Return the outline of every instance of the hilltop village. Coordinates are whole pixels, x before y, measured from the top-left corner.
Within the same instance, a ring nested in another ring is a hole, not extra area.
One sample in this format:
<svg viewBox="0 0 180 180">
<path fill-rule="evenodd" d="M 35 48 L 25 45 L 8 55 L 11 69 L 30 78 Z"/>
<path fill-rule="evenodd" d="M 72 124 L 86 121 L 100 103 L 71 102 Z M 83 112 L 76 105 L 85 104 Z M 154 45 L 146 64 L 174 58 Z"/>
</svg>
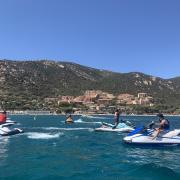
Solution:
<svg viewBox="0 0 180 180">
<path fill-rule="evenodd" d="M 67 110 L 69 108 L 67 107 L 72 107 L 72 111 L 77 114 L 87 113 L 90 114 L 98 113 L 101 114 L 107 113 L 111 113 L 117 108 L 121 109 L 122 110 L 127 113 L 127 112 L 130 113 L 131 109 L 130 107 L 134 105 L 144 106 L 146 107 L 150 107 L 154 106 L 154 99 L 146 93 L 139 93 L 135 96 L 130 94 L 120 94 L 116 96 L 112 94 L 98 90 L 88 90 L 86 91 L 85 91 L 84 95 L 76 97 L 74 96 L 60 96 L 57 98 L 45 98 L 45 103 L 50 105 L 51 107 L 51 104 L 56 104 L 61 107 L 66 107 Z"/>
</svg>

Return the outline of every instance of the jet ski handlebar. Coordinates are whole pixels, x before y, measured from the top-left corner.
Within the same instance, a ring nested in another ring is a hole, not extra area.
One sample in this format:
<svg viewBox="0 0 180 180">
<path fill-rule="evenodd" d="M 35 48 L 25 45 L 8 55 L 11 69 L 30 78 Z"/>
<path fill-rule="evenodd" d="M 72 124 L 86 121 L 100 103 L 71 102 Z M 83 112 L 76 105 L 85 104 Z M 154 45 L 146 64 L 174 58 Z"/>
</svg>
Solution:
<svg viewBox="0 0 180 180">
<path fill-rule="evenodd" d="M 155 122 L 153 121 L 147 125 L 147 128 L 151 129 L 155 129 L 153 127 L 155 124 Z"/>
</svg>

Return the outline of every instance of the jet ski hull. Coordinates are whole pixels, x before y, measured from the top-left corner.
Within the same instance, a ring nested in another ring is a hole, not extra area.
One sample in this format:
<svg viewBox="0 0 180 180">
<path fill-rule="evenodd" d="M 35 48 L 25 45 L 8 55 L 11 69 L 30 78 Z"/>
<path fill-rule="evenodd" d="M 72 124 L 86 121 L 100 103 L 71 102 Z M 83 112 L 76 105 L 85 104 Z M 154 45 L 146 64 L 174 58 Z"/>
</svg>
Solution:
<svg viewBox="0 0 180 180">
<path fill-rule="evenodd" d="M 95 131 L 104 132 L 127 132 L 128 133 L 134 130 L 132 127 L 125 125 L 127 124 L 121 123 L 120 123 L 115 129 L 113 124 L 105 123 L 103 122 L 102 124 L 103 126 L 99 128 L 96 128 Z"/>
<path fill-rule="evenodd" d="M 124 141 L 129 144 L 137 144 L 148 145 L 146 144 L 151 145 L 164 145 L 179 144 L 180 146 L 180 137 L 166 138 L 168 139 L 162 138 L 160 137 L 153 140 L 152 137 L 142 137 L 144 136 L 141 137 L 132 139 L 124 138 Z"/>
<path fill-rule="evenodd" d="M 130 132 L 134 130 L 130 128 L 117 128 L 113 129 L 109 127 L 102 127 L 100 128 L 96 128 L 95 131 L 104 132 Z"/>
<path fill-rule="evenodd" d="M 133 134 L 133 131 L 131 136 L 131 134 L 130 134 L 123 139 L 125 143 L 137 145 L 149 145 L 154 146 L 161 145 L 159 146 L 166 145 L 180 145 L 180 130 L 173 130 L 175 131 L 170 131 L 166 133 L 165 134 L 155 138 L 154 137 L 153 139 L 152 130 L 150 134 Z"/>
<path fill-rule="evenodd" d="M 66 124 L 70 124 L 74 123 L 74 121 L 65 121 Z"/>
<path fill-rule="evenodd" d="M 3 136 L 9 136 L 19 134 L 25 132 L 22 130 L 17 128 L 9 132 L 2 134 L 0 135 Z"/>
</svg>

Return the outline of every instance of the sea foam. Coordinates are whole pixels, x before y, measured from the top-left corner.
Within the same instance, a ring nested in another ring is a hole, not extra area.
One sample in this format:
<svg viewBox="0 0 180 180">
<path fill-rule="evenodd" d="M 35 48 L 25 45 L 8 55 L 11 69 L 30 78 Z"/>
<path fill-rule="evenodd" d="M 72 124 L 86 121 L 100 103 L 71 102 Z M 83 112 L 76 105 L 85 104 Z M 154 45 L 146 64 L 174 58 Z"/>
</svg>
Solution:
<svg viewBox="0 0 180 180">
<path fill-rule="evenodd" d="M 64 134 L 62 133 L 51 134 L 49 133 L 43 133 L 33 132 L 29 132 L 28 134 L 27 132 L 27 137 L 30 139 L 51 139 L 58 138 L 62 135 Z"/>
<path fill-rule="evenodd" d="M 73 131 L 86 130 L 93 130 L 93 128 L 65 128 L 51 127 L 46 127 L 42 129 L 47 130 L 58 130 L 69 131 Z"/>
</svg>

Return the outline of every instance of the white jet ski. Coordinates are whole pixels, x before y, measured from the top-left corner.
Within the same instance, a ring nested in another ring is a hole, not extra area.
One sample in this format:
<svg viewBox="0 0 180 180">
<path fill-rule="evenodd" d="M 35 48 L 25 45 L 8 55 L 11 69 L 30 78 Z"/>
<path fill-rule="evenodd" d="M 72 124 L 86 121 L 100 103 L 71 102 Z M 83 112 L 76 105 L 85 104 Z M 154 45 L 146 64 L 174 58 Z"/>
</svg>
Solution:
<svg viewBox="0 0 180 180">
<path fill-rule="evenodd" d="M 98 128 L 95 128 L 95 131 L 106 132 L 130 132 L 134 130 L 134 128 L 130 126 L 125 123 L 119 123 L 117 127 L 116 125 L 115 129 L 113 124 L 105 123 L 106 122 L 102 122 L 102 126 Z"/>
<path fill-rule="evenodd" d="M 169 131 L 165 131 L 161 133 L 160 134 L 159 136 L 154 139 L 154 132 L 157 130 L 153 129 L 149 129 L 142 127 L 138 127 L 140 128 L 137 128 L 133 131 L 127 136 L 123 139 L 124 141 L 125 142 L 129 144 L 144 145 L 180 145 L 180 129 L 177 129 Z"/>
<path fill-rule="evenodd" d="M 9 136 L 21 133 L 25 132 L 24 131 L 18 128 L 12 128 L 10 127 L 16 123 L 12 122 L 9 122 L 7 123 L 1 124 L 0 127 L 0 136 Z"/>
</svg>

